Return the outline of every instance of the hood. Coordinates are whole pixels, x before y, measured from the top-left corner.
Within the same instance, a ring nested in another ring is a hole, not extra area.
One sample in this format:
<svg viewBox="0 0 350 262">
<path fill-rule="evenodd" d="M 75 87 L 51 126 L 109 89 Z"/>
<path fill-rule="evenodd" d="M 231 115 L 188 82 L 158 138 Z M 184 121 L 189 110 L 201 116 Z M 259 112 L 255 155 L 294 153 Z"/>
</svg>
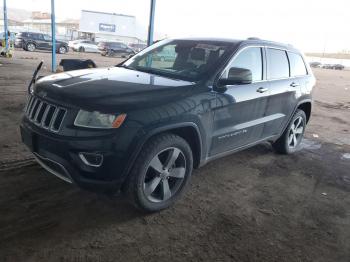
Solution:
<svg viewBox="0 0 350 262">
<path fill-rule="evenodd" d="M 59 103 L 67 104 L 87 110 L 95 110 L 103 112 L 116 112 L 121 110 L 126 111 L 149 107 L 164 104 L 175 101 L 188 95 L 195 83 L 186 81 L 173 79 L 119 67 L 114 67 L 110 68 L 77 70 L 65 72 L 44 77 L 37 81 L 34 91 L 37 96 L 49 99 Z"/>
</svg>

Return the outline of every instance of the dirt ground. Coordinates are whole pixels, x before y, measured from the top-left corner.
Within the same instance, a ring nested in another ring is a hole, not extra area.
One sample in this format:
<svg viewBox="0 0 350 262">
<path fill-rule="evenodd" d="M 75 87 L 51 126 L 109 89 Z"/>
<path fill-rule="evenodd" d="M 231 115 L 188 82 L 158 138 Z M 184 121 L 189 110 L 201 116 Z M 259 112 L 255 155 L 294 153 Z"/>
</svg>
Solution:
<svg viewBox="0 0 350 262">
<path fill-rule="evenodd" d="M 350 257 L 350 160 L 346 153 L 350 153 L 350 71 L 339 71 L 320 69 L 314 71 L 318 81 L 314 93 L 315 103 L 301 151 L 291 156 L 282 156 L 274 153 L 269 144 L 263 144 L 242 152 L 215 161 L 194 172 L 191 183 L 183 197 L 175 206 L 159 213 L 144 215 L 130 206 L 120 197 L 109 197 L 83 191 L 48 174 L 33 160 L 20 141 L 18 126 L 26 98 L 26 87 L 36 64 L 43 58 L 47 63 L 46 75 L 50 66 L 50 53 L 32 53 L 17 51 L 13 59 L 0 59 L 0 261 L 61 261 L 65 262 L 108 261 L 315 261 L 349 262 Z M 118 64 L 117 58 L 103 58 L 96 54 L 70 54 L 61 57 L 90 57 L 100 66 Z"/>
</svg>

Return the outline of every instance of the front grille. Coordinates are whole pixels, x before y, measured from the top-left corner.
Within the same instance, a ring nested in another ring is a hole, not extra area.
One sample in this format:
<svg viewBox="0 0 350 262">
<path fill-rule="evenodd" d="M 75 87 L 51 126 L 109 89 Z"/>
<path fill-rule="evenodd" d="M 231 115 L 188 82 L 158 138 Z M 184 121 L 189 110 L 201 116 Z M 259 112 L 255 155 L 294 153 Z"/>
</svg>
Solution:
<svg viewBox="0 0 350 262">
<path fill-rule="evenodd" d="M 30 96 L 29 100 L 25 109 L 25 114 L 29 120 L 33 123 L 46 129 L 53 132 L 58 132 L 60 129 L 67 110 L 63 108 L 49 103 L 38 98 L 34 96 Z"/>
</svg>

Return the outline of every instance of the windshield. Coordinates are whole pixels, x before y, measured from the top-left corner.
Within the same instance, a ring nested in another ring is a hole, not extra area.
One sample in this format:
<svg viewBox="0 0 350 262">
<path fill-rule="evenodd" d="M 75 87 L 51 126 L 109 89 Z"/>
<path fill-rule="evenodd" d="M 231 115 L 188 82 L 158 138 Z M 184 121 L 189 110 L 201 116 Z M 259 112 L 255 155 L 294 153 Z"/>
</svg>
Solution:
<svg viewBox="0 0 350 262">
<path fill-rule="evenodd" d="M 179 40 L 164 40 L 144 50 L 125 62 L 122 66 L 131 69 L 181 79 L 194 81 L 198 80 L 210 71 L 210 69 L 218 65 L 227 54 L 229 49 L 231 48 L 230 43 L 211 41 Z"/>
</svg>

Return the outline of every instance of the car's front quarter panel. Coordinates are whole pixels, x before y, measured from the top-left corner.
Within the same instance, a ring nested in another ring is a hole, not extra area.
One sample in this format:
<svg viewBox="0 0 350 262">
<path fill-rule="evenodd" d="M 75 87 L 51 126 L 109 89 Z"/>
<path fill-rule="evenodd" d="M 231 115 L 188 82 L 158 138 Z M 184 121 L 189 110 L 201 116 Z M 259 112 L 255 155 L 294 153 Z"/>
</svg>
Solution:
<svg viewBox="0 0 350 262">
<path fill-rule="evenodd" d="M 137 130 L 136 135 L 130 145 L 128 155 L 137 154 L 141 148 L 148 140 L 151 137 L 162 132 L 171 132 L 176 129 L 183 128 L 193 128 L 198 136 L 200 151 L 192 153 L 199 154 L 199 159 L 205 159 L 211 140 L 212 135 L 213 113 L 213 109 L 216 105 L 216 93 L 212 92 L 211 88 L 204 86 L 196 86 L 191 95 L 164 105 L 151 107 L 149 108 L 132 111 L 128 113 L 128 118 L 126 128 L 134 128 Z"/>
</svg>

